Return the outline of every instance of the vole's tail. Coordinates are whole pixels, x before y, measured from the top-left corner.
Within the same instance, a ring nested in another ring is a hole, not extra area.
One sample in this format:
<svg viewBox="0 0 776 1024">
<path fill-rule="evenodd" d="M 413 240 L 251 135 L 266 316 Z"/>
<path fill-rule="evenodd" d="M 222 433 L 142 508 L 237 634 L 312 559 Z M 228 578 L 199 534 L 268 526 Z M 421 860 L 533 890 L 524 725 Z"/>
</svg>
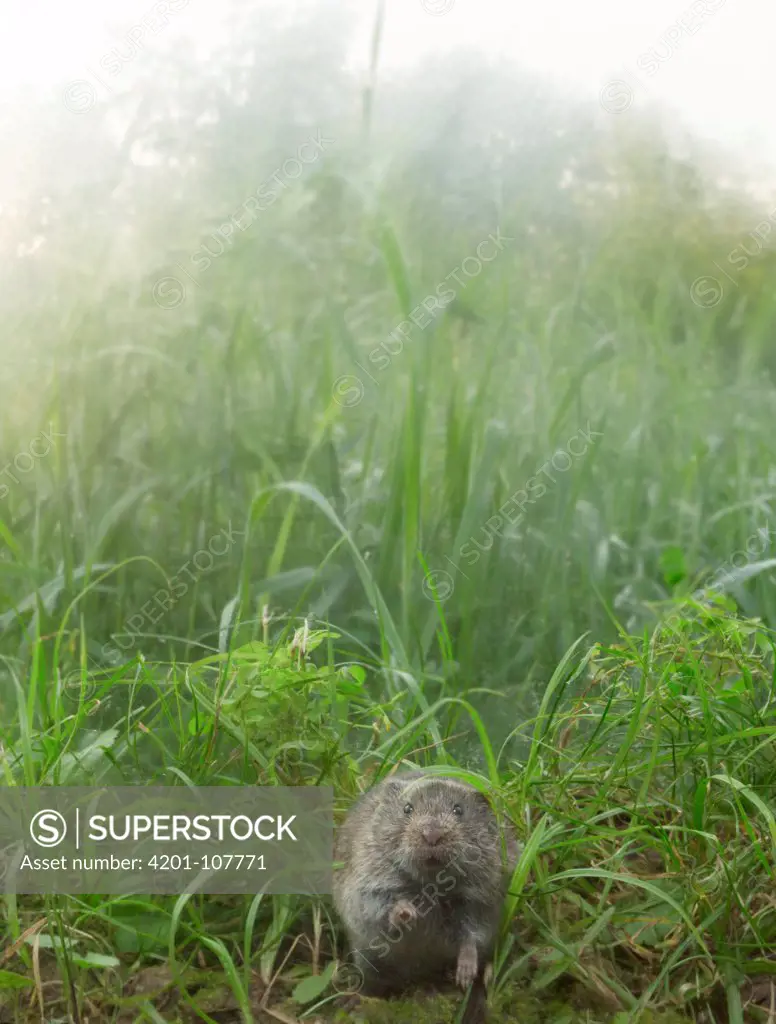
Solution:
<svg viewBox="0 0 776 1024">
<path fill-rule="evenodd" d="M 487 992 L 485 979 L 481 971 L 472 984 L 463 1008 L 463 1012 L 460 1018 L 460 1024 L 484 1024 L 487 1020 Z"/>
</svg>

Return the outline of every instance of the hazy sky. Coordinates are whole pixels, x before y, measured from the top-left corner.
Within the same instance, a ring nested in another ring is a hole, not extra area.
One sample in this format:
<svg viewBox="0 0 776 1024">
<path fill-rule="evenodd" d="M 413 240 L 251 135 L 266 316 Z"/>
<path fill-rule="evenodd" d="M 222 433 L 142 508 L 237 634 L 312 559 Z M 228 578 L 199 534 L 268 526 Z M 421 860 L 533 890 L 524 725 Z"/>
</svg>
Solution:
<svg viewBox="0 0 776 1024">
<path fill-rule="evenodd" d="M 698 136 L 721 141 L 732 148 L 740 162 L 757 170 L 764 164 L 776 172 L 776 125 L 772 98 L 776 93 L 776 63 L 773 53 L 776 7 L 772 0 L 424 0 L 388 0 L 388 15 L 383 53 L 385 63 L 407 63 L 432 50 L 451 47 L 463 41 L 480 45 L 489 52 L 511 58 L 561 84 L 578 96 L 582 91 L 598 97 L 614 116 L 627 117 L 629 111 L 654 101 L 674 108 Z"/>
<path fill-rule="evenodd" d="M 388 0 L 381 62 L 386 67 L 404 65 L 463 43 L 479 45 L 490 53 L 514 59 L 579 94 L 601 96 L 602 105 L 614 117 L 626 118 L 651 101 L 672 105 L 699 136 L 720 141 L 732 148 L 738 161 L 762 179 L 765 165 L 776 172 L 776 121 L 771 110 L 776 89 L 776 64 L 772 52 L 776 14 L 773 0 Z M 3 30 L 0 40 L 0 94 L 10 86 L 28 83 L 60 88 L 67 82 L 90 78 L 90 68 L 99 68 L 99 59 L 163 0 L 2 0 Z M 220 15 L 218 0 L 168 0 L 170 25 L 205 40 L 211 37 Z M 363 21 L 352 65 L 365 64 L 376 0 L 358 0 Z"/>
</svg>

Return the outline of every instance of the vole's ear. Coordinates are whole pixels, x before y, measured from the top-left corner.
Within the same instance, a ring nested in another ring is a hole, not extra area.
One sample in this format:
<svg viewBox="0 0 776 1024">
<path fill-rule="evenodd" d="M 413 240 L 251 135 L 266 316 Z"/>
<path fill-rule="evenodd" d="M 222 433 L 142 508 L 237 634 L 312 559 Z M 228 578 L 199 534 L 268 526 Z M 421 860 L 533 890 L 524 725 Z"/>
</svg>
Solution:
<svg viewBox="0 0 776 1024">
<path fill-rule="evenodd" d="M 475 787 L 472 787 L 472 792 L 473 798 L 477 806 L 493 810 L 493 805 L 490 796 Z"/>
<path fill-rule="evenodd" d="M 413 771 L 393 775 L 386 778 L 381 785 L 382 791 L 385 799 L 398 798 L 408 786 L 422 777 L 424 773 L 420 771 Z"/>
<path fill-rule="evenodd" d="M 407 784 L 406 780 L 401 777 L 392 777 L 383 782 L 383 789 L 384 793 L 387 798 L 398 795 L 405 789 Z"/>
</svg>

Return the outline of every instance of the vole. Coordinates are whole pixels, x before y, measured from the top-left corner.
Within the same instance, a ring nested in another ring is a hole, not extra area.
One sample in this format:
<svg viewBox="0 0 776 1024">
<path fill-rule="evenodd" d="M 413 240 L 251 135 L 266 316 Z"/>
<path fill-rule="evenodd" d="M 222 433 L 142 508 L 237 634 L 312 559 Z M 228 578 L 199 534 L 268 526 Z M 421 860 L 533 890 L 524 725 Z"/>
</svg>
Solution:
<svg viewBox="0 0 776 1024">
<path fill-rule="evenodd" d="M 363 978 L 363 992 L 380 995 L 454 972 L 457 984 L 465 989 L 474 984 L 465 1020 L 483 1019 L 486 970 L 495 944 L 506 886 L 519 851 L 511 833 L 504 844 L 494 809 L 478 789 L 458 779 L 418 770 L 391 776 L 363 795 L 347 816 L 335 839 L 335 859 L 344 865 L 335 872 L 333 890 L 335 905 L 344 923 L 353 960 Z"/>
</svg>

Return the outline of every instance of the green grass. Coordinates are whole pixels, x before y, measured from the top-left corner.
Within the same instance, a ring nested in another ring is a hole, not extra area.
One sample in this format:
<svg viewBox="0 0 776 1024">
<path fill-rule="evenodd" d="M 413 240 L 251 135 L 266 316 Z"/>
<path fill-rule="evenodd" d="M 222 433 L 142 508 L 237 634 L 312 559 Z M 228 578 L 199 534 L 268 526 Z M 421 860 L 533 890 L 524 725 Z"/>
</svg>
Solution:
<svg viewBox="0 0 776 1024">
<path fill-rule="evenodd" d="M 367 782 L 397 763 L 447 765 L 486 788 L 514 822 L 526 846 L 507 898 L 493 993 L 494 1006 L 525 1004 L 521 1013 L 537 1020 L 560 1020 L 572 1010 L 596 1020 L 632 1019 L 644 1009 L 667 1021 L 673 1012 L 693 1017 L 705 1008 L 724 1020 L 766 1019 L 776 944 L 776 912 L 772 898 L 776 825 L 769 798 L 776 780 L 773 639 L 770 631 L 716 603 L 685 606 L 657 631 L 610 647 L 576 645 L 551 679 L 534 719 L 514 723 L 517 744 L 494 749 L 467 696 L 450 695 L 448 683 L 424 714 L 406 714 L 417 698 L 404 686 L 391 701 L 375 702 L 375 676 L 333 667 L 331 637 L 303 659 L 279 646 L 269 663 L 260 643 L 186 666 L 139 662 L 98 683 L 85 674 L 81 693 L 50 693 L 50 724 L 3 750 L 7 782 L 82 783 L 333 784 L 341 812 Z M 122 1020 L 133 1011 L 157 1020 L 212 1019 L 207 1008 L 229 1011 L 225 1019 L 262 1020 L 263 1007 L 308 1019 L 334 1019 L 337 978 L 331 960 L 343 946 L 328 902 L 301 897 L 6 897 L 3 922 L 14 948 L 0 976 L 12 1020 L 34 1019 L 37 993 L 43 991 L 49 1015 L 63 1016 L 73 990 L 81 1018 L 99 1011 L 99 1019 Z M 402 1004 L 365 1001 L 363 1020 L 401 1020 Z M 457 736 L 469 732 L 480 743 L 479 759 L 456 760 Z M 453 1004 L 437 999 L 427 1005 L 434 1016 Z M 254 695 L 258 679 L 271 697 L 259 702 Z M 19 721 L 27 711 L 20 692 Z M 418 995 L 418 1015 L 429 997 Z M 303 981 L 318 972 L 320 984 Z"/>
<path fill-rule="evenodd" d="M 3 543 L 2 769 L 6 785 L 76 782 L 333 783 L 341 811 L 375 774 L 402 761 L 463 767 L 492 783 L 529 846 L 509 911 L 493 1000 L 520 1008 L 521 1020 L 624 1019 L 640 1012 L 733 1020 L 766 1018 L 774 969 L 772 671 L 766 631 L 720 614 L 699 625 L 693 639 L 650 633 L 661 605 L 716 574 L 747 614 L 774 625 L 769 536 L 773 393 L 761 363 L 743 356 L 732 374 L 706 335 L 689 333 L 681 345 L 618 284 L 611 336 L 598 344 L 570 296 L 545 294 L 527 306 L 509 297 L 510 282 L 538 276 L 523 255 L 506 252 L 488 268 L 473 306 L 488 317 L 485 326 L 449 313 L 396 356 L 356 407 L 338 406 L 330 389 L 339 375 L 359 372 L 337 309 L 317 308 L 300 321 L 292 294 L 279 288 L 273 316 L 297 327 L 298 345 L 284 345 L 237 306 L 216 334 L 199 338 L 167 319 L 158 357 L 110 346 L 86 317 L 69 361 L 28 367 L 27 407 L 4 413 L 11 454 L 53 428 L 52 450 L 10 488 L 0 512 Z M 294 1003 L 295 985 L 328 964 L 342 944 L 329 908 L 303 899 L 72 897 L 3 899 L 0 911 L 8 945 L 37 928 L 2 964 L 2 995 L 10 1021 L 33 1019 L 41 997 L 51 1019 L 72 1012 L 110 1020 L 263 1019 L 261 1007 L 309 1020 L 333 1014 L 331 985 L 316 994 L 323 1005 Z M 339 699 L 323 723 L 292 704 L 261 709 L 249 720 L 221 700 L 243 651 L 257 641 L 286 644 L 305 620 L 338 633 L 317 660 L 364 667 L 364 690 Z M 516 522 L 492 522 L 555 452 L 590 429 L 597 435 Z M 420 300 L 444 272 L 415 279 L 391 246 L 384 252 L 386 281 L 398 296 L 373 316 L 374 345 L 399 321 L 405 286 Z M 365 1008 L 364 1020 L 404 1019 L 400 1003 Z M 436 264 L 455 267 L 472 246 L 455 241 L 456 257 Z M 165 611 L 153 602 L 159 591 L 178 594 Z M 431 1002 L 428 1013 L 441 1021 L 451 1006 Z M 487 549 L 470 565 L 473 538 Z M 572 660 L 552 675 L 579 638 Z M 682 317 L 708 315 L 689 304 Z"/>
<path fill-rule="evenodd" d="M 514 822 L 527 848 L 507 902 L 493 995 L 496 1021 L 767 1021 L 776 966 L 773 638 L 774 385 L 772 255 L 765 251 L 733 280 L 716 306 L 696 305 L 690 292 L 763 218 L 750 201 L 724 195 L 669 151 L 652 129 L 601 131 L 585 107 L 515 124 L 500 97 L 519 87 L 505 70 L 444 65 L 375 92 L 380 25 L 367 97 L 343 73 L 337 42 L 304 116 L 266 104 L 256 82 L 226 60 L 233 89 L 202 81 L 203 98 L 176 85 L 179 110 L 137 116 L 133 136 L 178 158 L 176 169 L 132 165 L 115 149 L 123 185 L 109 169 L 75 194 L 53 181 L 45 247 L 4 269 L 2 303 L 10 345 L 2 366 L 0 513 L 0 770 L 4 784 L 332 784 L 339 815 L 365 786 L 399 763 L 431 765 L 476 777 Z M 0 1023 L 40 1020 L 190 1021 L 334 1020 L 340 933 L 329 902 L 292 897 L 85 897 L 0 897 Z M 181 270 L 252 191 L 319 129 L 335 143 L 193 282 Z M 450 994 L 361 1006 L 364 1021 L 451 1020 L 459 1005 Z M 303 630 L 331 632 L 305 660 L 288 647 Z M 464 268 L 492 235 L 501 241 L 471 277 Z M 416 315 L 451 280 L 456 301 Z M 218 123 L 198 123 L 208 98 L 225 113 Z M 109 149 L 112 137 L 96 108 L 92 128 Z M 183 293 L 153 287 L 170 274 L 182 279 Z M 136 236 L 116 242 L 114 225 L 132 223 Z M 258 678 L 270 695 L 257 704 L 248 692 Z M 34 226 L 39 196 L 23 211 Z M 575 179 L 558 187 L 572 160 Z"/>
</svg>

